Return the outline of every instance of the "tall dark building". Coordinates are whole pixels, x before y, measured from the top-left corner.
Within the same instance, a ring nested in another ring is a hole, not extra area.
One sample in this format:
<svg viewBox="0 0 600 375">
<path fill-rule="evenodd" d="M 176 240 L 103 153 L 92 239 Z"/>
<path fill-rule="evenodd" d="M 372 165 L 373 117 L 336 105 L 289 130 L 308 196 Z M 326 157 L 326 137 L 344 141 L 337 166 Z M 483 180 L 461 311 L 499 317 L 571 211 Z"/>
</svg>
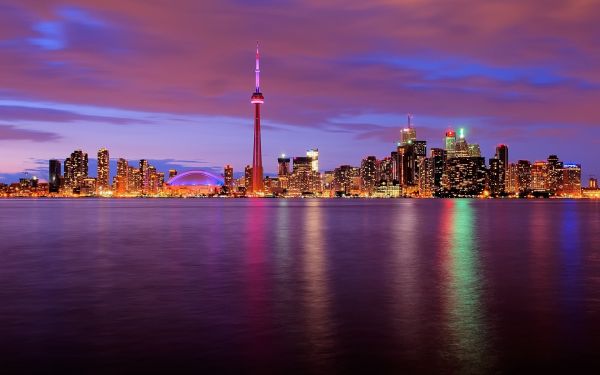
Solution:
<svg viewBox="0 0 600 375">
<path fill-rule="evenodd" d="M 252 94 L 251 101 L 255 108 L 254 125 L 254 140 L 253 153 L 252 176 L 252 185 L 250 190 L 255 193 L 264 191 L 263 180 L 262 151 L 261 150 L 261 133 L 260 122 L 261 118 L 260 111 L 260 107 L 264 102 L 264 97 L 260 90 L 260 79 L 259 56 L 258 42 L 257 41 L 256 57 L 255 80 L 255 92 Z"/>
<path fill-rule="evenodd" d="M 142 193 L 145 194 L 149 192 L 150 188 L 150 176 L 149 165 L 148 160 L 142 158 L 139 162 L 139 172 L 141 180 L 140 183 L 140 188 Z"/>
<path fill-rule="evenodd" d="M 58 193 L 60 189 L 61 175 L 62 177 L 61 170 L 61 161 L 54 159 L 49 160 L 49 193 Z"/>
<path fill-rule="evenodd" d="M 431 150 L 432 170 L 432 180 L 433 178 L 432 186 L 433 194 L 441 192 L 443 186 L 442 183 L 444 174 L 444 170 L 446 161 L 447 153 L 445 149 L 437 148 L 432 148 Z"/>
<path fill-rule="evenodd" d="M 489 160 L 490 164 L 489 177 L 490 192 L 492 196 L 496 196 L 505 195 L 507 191 L 508 163 L 508 147 L 502 144 L 497 146 L 495 156 Z"/>
<path fill-rule="evenodd" d="M 549 194 L 552 196 L 558 195 L 562 192 L 564 183 L 563 172 L 563 162 L 560 161 L 557 155 L 549 155 L 547 160 L 548 174 L 548 181 L 547 185 Z"/>
<path fill-rule="evenodd" d="M 531 188 L 531 163 L 527 160 L 519 160 L 517 164 L 517 182 L 518 192 L 519 196 L 526 196 L 530 194 Z"/>
<path fill-rule="evenodd" d="M 278 158 L 278 177 L 280 177 L 289 176 L 290 172 L 289 165 L 290 167 L 290 158 L 285 156 L 286 155 L 280 155 L 282 156 Z"/>
<path fill-rule="evenodd" d="M 410 186 L 415 185 L 416 181 L 415 167 L 416 165 L 416 157 L 414 145 L 411 143 L 397 147 L 397 173 L 399 182 L 403 186 Z"/>
<path fill-rule="evenodd" d="M 244 172 L 244 186 L 247 192 L 251 191 L 253 184 L 253 169 L 250 165 L 246 165 Z"/>
<path fill-rule="evenodd" d="M 224 186 L 229 194 L 231 192 L 233 191 L 233 183 L 234 179 L 233 174 L 233 167 L 230 165 L 226 165 L 224 169 Z"/>
</svg>

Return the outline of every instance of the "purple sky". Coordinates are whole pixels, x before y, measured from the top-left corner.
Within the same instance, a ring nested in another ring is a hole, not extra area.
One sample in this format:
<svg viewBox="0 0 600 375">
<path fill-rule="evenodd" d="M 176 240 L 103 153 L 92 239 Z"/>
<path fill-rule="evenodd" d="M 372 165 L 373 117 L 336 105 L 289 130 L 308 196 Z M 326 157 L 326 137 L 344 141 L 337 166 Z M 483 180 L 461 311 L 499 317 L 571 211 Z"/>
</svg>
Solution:
<svg viewBox="0 0 600 375">
<path fill-rule="evenodd" d="M 510 145 L 510 159 L 544 159 L 553 152 L 563 160 L 582 163 L 584 179 L 591 174 L 600 175 L 600 22 L 600 2 L 589 0 L 531 0 L 527 1 L 339 0 L 246 0 L 60 1 L 7 0 L 0 3 L 0 183 L 12 180 L 26 170 L 46 179 L 48 158 L 64 159 L 73 149 L 82 148 L 93 158 L 100 147 L 109 147 L 111 158 L 152 159 L 159 169 L 218 168 L 230 162 L 238 172 L 252 160 L 252 109 L 249 99 L 253 90 L 254 48 L 257 39 L 261 44 L 261 85 L 266 99 L 263 108 L 263 163 L 267 172 L 275 172 L 278 154 L 303 155 L 308 148 L 319 148 L 321 169 L 331 169 L 340 164 L 358 165 L 364 155 L 388 156 L 409 113 L 413 113 L 418 138 L 427 140 L 429 147 L 441 147 L 444 130 L 449 127 L 465 127 L 468 141 L 480 144 L 485 157 L 491 157 L 498 142 Z"/>
</svg>

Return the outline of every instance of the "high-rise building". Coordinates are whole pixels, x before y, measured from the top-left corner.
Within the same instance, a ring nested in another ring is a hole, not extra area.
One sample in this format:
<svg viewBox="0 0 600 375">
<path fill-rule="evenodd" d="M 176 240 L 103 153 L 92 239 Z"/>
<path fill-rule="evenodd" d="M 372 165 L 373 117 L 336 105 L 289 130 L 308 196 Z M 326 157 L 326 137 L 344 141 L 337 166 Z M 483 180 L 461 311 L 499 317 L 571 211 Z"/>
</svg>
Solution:
<svg viewBox="0 0 600 375">
<path fill-rule="evenodd" d="M 501 144 L 496 147 L 496 152 L 495 156 L 500 162 L 500 187 L 502 192 L 505 193 L 507 189 L 507 178 L 509 162 L 508 146 L 504 144 Z"/>
<path fill-rule="evenodd" d="M 142 158 L 139 162 L 139 172 L 141 180 L 140 183 L 140 189 L 142 194 L 147 194 L 149 191 L 150 186 L 150 182 L 149 165 L 148 160 Z"/>
<path fill-rule="evenodd" d="M 549 195 L 554 196 L 561 194 L 563 189 L 563 162 L 559 160 L 558 155 L 550 155 L 547 159 L 548 173 L 547 190 L 548 188 Z"/>
<path fill-rule="evenodd" d="M 63 181 L 64 179 L 65 190 L 71 190 L 73 186 L 74 181 L 73 173 L 73 169 L 71 166 L 71 160 L 70 158 L 66 158 L 64 162 L 64 174 Z"/>
<path fill-rule="evenodd" d="M 413 127 L 412 122 L 412 115 L 408 113 L 408 118 L 407 125 L 405 128 L 401 129 L 401 137 L 399 146 L 402 146 L 407 145 L 413 143 L 416 139 L 416 129 Z"/>
<path fill-rule="evenodd" d="M 471 152 L 465 136 L 464 128 L 460 128 L 458 133 L 458 137 L 457 141 L 456 139 L 454 156 L 457 157 L 469 157 Z M 474 148 L 474 152 L 476 151 Z"/>
<path fill-rule="evenodd" d="M 530 189 L 535 192 L 546 192 L 548 189 L 548 165 L 546 161 L 535 161 L 531 166 L 531 180 Z"/>
<path fill-rule="evenodd" d="M 289 165 L 290 167 L 290 159 L 288 156 L 287 158 L 285 154 L 282 154 L 278 159 L 278 177 L 280 177 L 289 176 L 290 172 Z"/>
<path fill-rule="evenodd" d="M 499 159 L 495 158 L 489 158 L 489 171 L 488 175 L 489 179 L 489 188 L 491 196 L 495 197 L 503 195 L 504 190 L 504 176 L 502 168 L 502 163 Z"/>
<path fill-rule="evenodd" d="M 434 171 L 434 161 L 432 158 L 420 157 L 419 160 L 419 168 L 418 166 L 419 173 L 418 184 L 419 192 L 419 196 L 424 197 L 430 197 L 433 193 Z"/>
<path fill-rule="evenodd" d="M 468 147 L 468 156 L 473 157 L 481 157 L 481 150 L 479 144 L 469 144 Z"/>
<path fill-rule="evenodd" d="M 168 178 L 170 179 L 176 176 L 178 172 L 177 171 L 176 169 L 169 169 L 168 174 Z"/>
<path fill-rule="evenodd" d="M 500 144 L 496 148 L 496 153 L 494 157 L 489 160 L 490 164 L 489 171 L 489 180 L 490 192 L 492 196 L 496 196 L 505 195 L 508 191 L 507 185 L 508 153 L 508 146 Z"/>
<path fill-rule="evenodd" d="M 311 169 L 315 172 L 319 173 L 319 163 L 318 161 L 319 157 L 319 153 L 318 149 L 311 149 L 306 151 L 306 156 L 311 159 Z"/>
<path fill-rule="evenodd" d="M 403 187 L 416 185 L 416 157 L 414 144 L 410 143 L 405 145 L 399 146 L 397 149 L 397 172 L 398 180 Z"/>
<path fill-rule="evenodd" d="M 445 180 L 443 195 L 454 197 L 472 197 L 481 195 L 485 188 L 486 176 L 485 159 L 482 157 L 455 157 L 457 158 L 448 159 L 446 163 L 444 180 Z"/>
<path fill-rule="evenodd" d="M 380 160 L 378 164 L 377 181 L 378 186 L 385 185 L 390 185 L 393 183 L 394 177 L 393 179 L 394 173 L 393 171 L 394 165 L 393 161 L 391 157 L 385 157 L 384 159 Z"/>
<path fill-rule="evenodd" d="M 337 194 L 351 195 L 352 190 L 355 190 L 354 182 L 354 178 L 357 173 L 357 168 L 349 165 L 342 165 L 334 170 L 334 176 L 333 187 Z"/>
<path fill-rule="evenodd" d="M 225 166 L 224 171 L 224 189 L 225 187 L 227 193 L 231 193 L 233 192 L 234 182 L 233 167 L 229 164 Z"/>
<path fill-rule="evenodd" d="M 60 190 L 60 184 L 62 175 L 61 172 L 61 162 L 55 159 L 49 160 L 49 193 L 58 193 Z"/>
<path fill-rule="evenodd" d="M 65 183 L 70 190 L 78 195 L 83 185 L 84 180 L 88 178 L 88 155 L 81 150 L 75 150 L 65 161 Z"/>
<path fill-rule="evenodd" d="M 589 178 L 588 187 L 590 189 L 598 189 L 598 179 L 592 176 Z"/>
<path fill-rule="evenodd" d="M 448 130 L 445 135 L 445 137 L 444 141 L 446 154 L 448 159 L 455 157 L 456 147 L 456 133 L 452 130 Z"/>
<path fill-rule="evenodd" d="M 527 160 L 519 160 L 517 164 L 517 186 L 519 196 L 526 196 L 530 193 L 531 187 L 531 163 Z"/>
<path fill-rule="evenodd" d="M 124 194 L 128 192 L 128 180 L 129 166 L 127 160 L 123 158 L 119 158 L 117 162 L 117 167 L 116 184 L 115 189 L 117 194 Z"/>
<path fill-rule="evenodd" d="M 254 177 L 253 173 L 253 169 L 250 165 L 246 165 L 244 172 L 244 186 L 246 190 L 246 192 L 250 192 L 253 186 L 253 177 Z"/>
<path fill-rule="evenodd" d="M 432 171 L 432 190 L 434 194 L 441 192 L 443 187 L 442 183 L 447 155 L 447 151 L 443 149 L 439 148 L 431 148 Z"/>
<path fill-rule="evenodd" d="M 361 191 L 369 196 L 372 195 L 375 189 L 376 185 L 377 160 L 375 156 L 368 156 L 362 160 L 360 169 L 361 185 Z"/>
<path fill-rule="evenodd" d="M 97 158 L 97 177 L 96 186 L 99 191 L 104 191 L 109 190 L 110 186 L 109 179 L 110 172 L 109 161 L 109 152 L 106 148 L 102 148 L 98 151 Z"/>
<path fill-rule="evenodd" d="M 137 194 L 141 192 L 142 186 L 142 181 L 140 169 L 133 166 L 128 166 L 128 192 Z"/>
<path fill-rule="evenodd" d="M 518 165 L 515 163 L 509 163 L 508 166 L 506 173 L 506 192 L 509 194 L 516 194 L 518 191 Z"/>
<path fill-rule="evenodd" d="M 562 195 L 569 197 L 581 197 L 581 165 L 573 163 L 565 163 L 563 166 L 563 186 Z"/>
<path fill-rule="evenodd" d="M 253 153 L 252 176 L 252 184 L 250 191 L 256 194 L 264 191 L 263 180 L 262 151 L 261 150 L 261 134 L 260 123 L 261 117 L 260 112 L 260 108 L 264 101 L 264 97 L 260 89 L 260 78 L 259 55 L 258 43 L 257 41 L 255 76 L 255 91 L 252 95 L 251 102 L 254 106 L 255 110 L 254 123 L 254 140 Z"/>
<path fill-rule="evenodd" d="M 148 192 L 154 194 L 158 193 L 159 186 L 159 182 L 158 173 L 155 167 L 149 164 L 148 169 L 149 183 L 148 188 Z"/>
<path fill-rule="evenodd" d="M 321 186 L 319 173 L 314 171 L 312 168 L 312 158 L 308 157 L 293 157 L 293 170 L 289 182 L 289 190 L 295 193 L 314 193 L 320 191 Z"/>
</svg>

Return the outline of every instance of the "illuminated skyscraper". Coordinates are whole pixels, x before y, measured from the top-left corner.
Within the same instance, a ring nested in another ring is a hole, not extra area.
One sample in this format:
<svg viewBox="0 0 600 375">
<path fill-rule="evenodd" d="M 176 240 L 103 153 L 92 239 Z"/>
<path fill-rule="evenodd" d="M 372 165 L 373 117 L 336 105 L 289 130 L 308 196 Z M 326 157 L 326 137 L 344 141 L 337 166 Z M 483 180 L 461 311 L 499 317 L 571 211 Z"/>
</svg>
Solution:
<svg viewBox="0 0 600 375">
<path fill-rule="evenodd" d="M 481 157 L 459 157 L 446 160 L 445 177 L 444 195 L 455 197 L 472 197 L 481 195 L 485 188 L 486 171 L 485 164 L 485 159 Z"/>
<path fill-rule="evenodd" d="M 127 160 L 120 157 L 117 162 L 117 167 L 116 184 L 115 189 L 118 194 L 123 194 L 127 193 L 128 189 L 128 176 L 129 168 Z"/>
<path fill-rule="evenodd" d="M 400 184 L 405 187 L 408 186 L 412 186 L 416 184 L 416 175 L 415 171 L 416 163 L 416 157 L 414 144 L 410 143 L 398 147 L 396 156 L 397 158 L 397 164 L 396 162 L 398 180 Z"/>
<path fill-rule="evenodd" d="M 278 159 L 278 177 L 280 177 L 289 176 L 290 172 L 289 167 L 290 163 L 290 159 L 288 156 L 287 158 L 285 154 L 282 154 Z"/>
<path fill-rule="evenodd" d="M 65 183 L 74 193 L 78 194 L 80 191 L 85 179 L 88 178 L 88 155 L 81 150 L 75 150 L 65 161 Z"/>
<path fill-rule="evenodd" d="M 318 172 L 313 171 L 312 166 L 312 159 L 308 157 L 293 157 L 293 169 L 289 183 L 289 188 L 292 192 L 299 193 L 314 193 L 320 190 L 320 181 Z"/>
<path fill-rule="evenodd" d="M 141 176 L 140 169 L 133 166 L 128 166 L 128 175 L 127 173 L 128 181 L 128 192 L 133 193 L 138 193 L 140 192 L 142 183 L 141 182 Z"/>
<path fill-rule="evenodd" d="M 531 183 L 530 187 L 532 191 L 537 192 L 546 192 L 548 187 L 548 165 L 546 161 L 535 161 L 531 167 Z"/>
<path fill-rule="evenodd" d="M 442 188 L 442 182 L 447 155 L 446 150 L 439 148 L 431 148 L 431 154 L 430 158 L 432 161 L 432 192 L 435 194 L 441 192 Z"/>
<path fill-rule="evenodd" d="M 247 192 L 251 191 L 253 184 L 253 168 L 249 165 L 248 164 L 245 168 L 244 175 L 244 186 Z"/>
<path fill-rule="evenodd" d="M 547 159 L 548 169 L 548 179 L 547 186 L 549 194 L 552 196 L 561 195 L 563 188 L 563 162 L 560 161 L 557 155 L 550 155 Z"/>
<path fill-rule="evenodd" d="M 63 179 L 66 191 L 72 189 L 73 179 L 73 170 L 71 166 L 71 160 L 70 158 L 66 158 L 63 165 L 64 171 Z"/>
<path fill-rule="evenodd" d="M 355 170 L 356 168 L 349 165 L 342 165 L 334 170 L 334 176 L 333 187 L 338 195 L 344 194 L 345 195 L 349 195 L 354 188 L 353 183 L 353 178 L 355 174 Z"/>
<path fill-rule="evenodd" d="M 408 113 L 407 126 L 401 130 L 401 133 L 400 146 L 406 145 L 410 144 L 416 140 L 416 131 L 412 124 L 412 115 Z"/>
<path fill-rule="evenodd" d="M 139 164 L 140 186 L 139 187 L 142 193 L 143 194 L 144 194 L 148 193 L 150 185 L 150 181 L 149 166 L 148 161 L 145 159 L 140 159 Z"/>
<path fill-rule="evenodd" d="M 456 133 L 452 130 L 450 130 L 446 132 L 445 137 L 445 148 L 446 154 L 448 159 L 455 157 L 456 145 Z"/>
<path fill-rule="evenodd" d="M 376 172 L 377 160 L 375 156 L 369 156 L 362 160 L 360 169 L 361 185 L 361 191 L 369 196 L 373 194 L 376 184 Z"/>
<path fill-rule="evenodd" d="M 55 159 L 49 160 L 49 193 L 58 193 L 60 189 L 61 175 L 62 177 L 61 170 L 61 162 Z"/>
<path fill-rule="evenodd" d="M 314 172 L 319 172 L 319 162 L 318 164 L 319 153 L 318 149 L 311 149 L 306 151 L 306 156 L 311 159 L 311 167 Z"/>
<path fill-rule="evenodd" d="M 228 193 L 234 192 L 233 191 L 234 180 L 233 171 L 233 167 L 230 165 L 226 165 L 224 169 L 224 186 L 227 192 Z"/>
<path fill-rule="evenodd" d="M 530 192 L 531 186 L 531 163 L 527 160 L 519 160 L 517 164 L 517 177 L 516 175 L 517 182 L 517 186 L 519 196 L 523 197 L 527 196 Z"/>
<path fill-rule="evenodd" d="M 573 163 L 565 163 L 563 166 L 563 186 L 562 195 L 569 197 L 581 197 L 581 165 Z"/>
<path fill-rule="evenodd" d="M 259 55 L 258 43 L 257 41 L 255 76 L 255 91 L 251 98 L 251 103 L 254 104 L 255 109 L 254 124 L 254 140 L 253 153 L 252 176 L 252 185 L 250 190 L 255 193 L 264 191 L 263 180 L 262 153 L 261 148 L 260 107 L 264 102 L 264 97 L 260 90 L 260 78 Z"/>
<path fill-rule="evenodd" d="M 168 174 L 168 178 L 170 179 L 176 176 L 178 172 L 177 171 L 176 169 L 169 169 Z"/>
<path fill-rule="evenodd" d="M 508 170 L 508 147 L 502 144 L 497 146 L 495 156 L 489 160 L 490 164 L 489 175 L 490 192 L 492 196 L 504 195 L 508 190 L 507 186 Z"/>
<path fill-rule="evenodd" d="M 458 134 L 458 139 L 456 140 L 455 147 L 454 157 L 469 157 L 470 155 L 470 151 L 469 146 L 466 140 L 464 129 L 465 128 L 460 128 Z"/>
<path fill-rule="evenodd" d="M 105 148 L 103 148 L 98 151 L 97 158 L 97 180 L 96 185 L 98 190 L 101 191 L 108 190 L 110 186 L 109 181 L 110 168 L 109 165 L 109 151 Z"/>
</svg>

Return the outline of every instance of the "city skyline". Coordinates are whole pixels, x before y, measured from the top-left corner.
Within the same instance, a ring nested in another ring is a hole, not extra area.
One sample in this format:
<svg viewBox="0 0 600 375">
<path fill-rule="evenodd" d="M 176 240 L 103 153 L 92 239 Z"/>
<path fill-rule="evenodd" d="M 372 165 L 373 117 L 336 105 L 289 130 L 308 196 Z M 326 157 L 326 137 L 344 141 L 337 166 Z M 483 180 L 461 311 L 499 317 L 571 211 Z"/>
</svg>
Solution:
<svg viewBox="0 0 600 375">
<path fill-rule="evenodd" d="M 591 40 L 600 33 L 593 20 L 595 5 L 576 2 L 547 7 L 539 3 L 467 4 L 469 11 L 428 2 L 394 5 L 377 1 L 366 4 L 289 4 L 285 13 L 267 1 L 250 6 L 236 1 L 210 5 L 181 1 L 182 6 L 166 11 L 162 8 L 110 2 L 83 1 L 68 3 L 49 1 L 42 5 L 27 1 L 2 7 L 7 27 L 1 30 L 0 57 L 4 68 L 0 75 L 0 182 L 12 182 L 26 172 L 47 174 L 47 159 L 60 158 L 75 148 L 95 151 L 105 146 L 116 156 L 132 160 L 151 158 L 160 170 L 205 168 L 215 171 L 230 163 L 238 173 L 250 162 L 252 125 L 247 97 L 252 81 L 251 51 L 248 47 L 260 39 L 269 101 L 263 109 L 262 138 L 265 173 L 276 173 L 276 157 L 282 153 L 301 156 L 306 149 L 319 148 L 322 171 L 345 163 L 358 164 L 366 155 L 384 156 L 397 139 L 407 113 L 415 113 L 415 125 L 430 147 L 442 147 L 442 134 L 450 126 L 467 128 L 469 137 L 479 142 L 484 156 L 490 158 L 497 143 L 509 144 L 512 159 L 542 160 L 553 152 L 564 160 L 583 164 L 583 178 L 600 173 L 593 150 L 598 146 L 600 114 L 594 103 L 598 101 L 598 77 L 589 69 L 599 58 Z M 335 8 L 355 27 L 337 26 L 328 21 L 327 13 Z M 303 14 L 312 14 L 316 25 L 308 31 L 301 19 Z M 544 32 L 528 26 L 533 19 Z M 582 24 L 588 25 L 584 39 L 580 36 Z M 378 20 L 377 27 L 366 27 L 373 18 Z M 467 35 L 468 30 L 484 31 L 475 36 Z M 217 37 L 205 27 L 221 31 Z M 194 30 L 193 40 L 184 30 Z M 481 48 L 488 42 L 493 48 Z"/>
</svg>

